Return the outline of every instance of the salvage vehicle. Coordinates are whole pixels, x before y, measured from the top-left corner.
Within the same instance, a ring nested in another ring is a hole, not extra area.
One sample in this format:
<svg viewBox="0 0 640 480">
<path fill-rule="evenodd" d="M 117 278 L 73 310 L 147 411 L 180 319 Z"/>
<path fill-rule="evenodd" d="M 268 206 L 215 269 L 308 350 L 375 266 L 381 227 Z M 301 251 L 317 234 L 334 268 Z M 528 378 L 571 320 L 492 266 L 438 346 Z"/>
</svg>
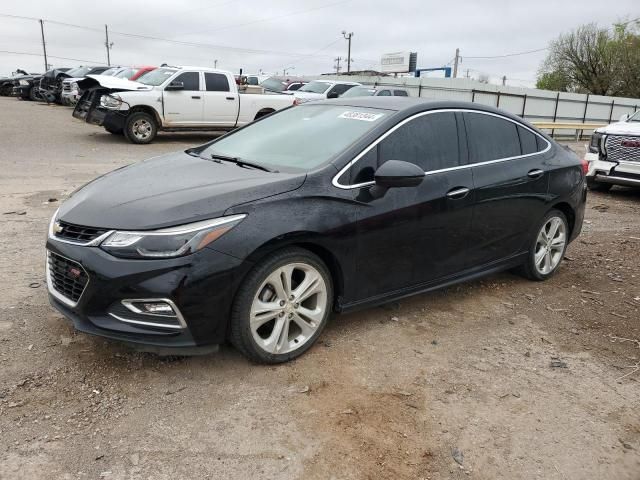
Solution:
<svg viewBox="0 0 640 480">
<path fill-rule="evenodd" d="M 62 82 L 64 79 L 74 75 L 78 68 L 55 68 L 44 73 L 38 86 L 39 88 L 39 93 L 42 99 L 49 103 L 61 103 Z"/>
<path fill-rule="evenodd" d="M 123 133 L 128 140 L 137 144 L 150 143 L 156 136 L 159 130 L 172 131 L 197 130 L 230 130 L 293 104 L 292 97 L 283 95 L 244 95 L 239 92 L 232 73 L 225 71 L 199 67 L 163 67 L 147 73 L 135 82 L 110 77 L 90 76 L 77 83 L 85 92 L 73 112 L 73 116 L 92 124 L 103 126 L 108 132 L 116 134 Z"/>
<path fill-rule="evenodd" d="M 101 73 L 100 75 L 111 76 L 128 80 L 136 80 L 143 75 L 155 69 L 157 67 L 149 66 L 144 66 L 142 67 L 113 67 Z M 62 97 L 63 103 L 70 105 L 75 105 L 75 104 L 81 96 L 83 92 L 79 87 L 77 82 L 81 79 L 70 78 L 63 80 Z"/>
<path fill-rule="evenodd" d="M 611 189 L 613 185 L 640 187 L 640 110 L 632 115 L 623 115 L 619 122 L 597 129 L 591 137 L 586 157 L 589 163 L 589 170 L 587 174 L 587 184 L 591 190 L 605 192 Z"/>
<path fill-rule="evenodd" d="M 74 105 L 80 97 L 80 93 L 77 82 L 89 75 L 101 75 L 112 76 L 123 71 L 126 67 L 115 67 L 99 66 L 97 67 L 80 67 L 69 72 L 67 72 L 70 76 L 67 78 L 63 79 L 61 84 L 60 99 L 61 103 L 65 105 Z"/>
<path fill-rule="evenodd" d="M 299 90 L 300 88 L 308 83 L 307 81 L 303 80 L 288 78 L 273 77 L 269 77 L 263 81 L 260 85 L 266 91 L 276 93 L 282 93 L 291 94 L 295 91 Z"/>
<path fill-rule="evenodd" d="M 407 97 L 409 95 L 406 89 L 395 87 L 369 86 L 358 86 L 350 89 L 340 96 L 343 98 L 370 96 L 402 96 Z"/>
<path fill-rule="evenodd" d="M 296 99 L 298 104 L 313 100 L 338 98 L 341 95 L 350 89 L 356 86 L 361 86 L 361 84 L 356 82 L 337 81 L 329 80 L 315 80 L 306 84 L 296 91 L 293 94 Z"/>
<path fill-rule="evenodd" d="M 253 362 L 278 363 L 296 358 L 312 346 L 326 325 L 330 314 L 373 306 L 515 267 L 530 280 L 546 280 L 557 272 L 569 243 L 581 232 L 586 201 L 585 162 L 517 116 L 480 104 L 445 101 L 427 102 L 418 99 L 366 97 L 320 101 L 282 110 L 201 146 L 139 162 L 103 175 L 74 192 L 52 217 L 46 247 L 46 275 L 51 304 L 74 323 L 77 330 L 163 352 L 203 353 L 228 340 Z"/>
<path fill-rule="evenodd" d="M 17 81 L 13 88 L 13 94 L 19 98 L 26 100 L 31 100 L 35 101 L 43 99 L 42 98 L 39 92 L 39 85 L 43 75 L 39 75 L 31 76 L 22 78 Z"/>
<path fill-rule="evenodd" d="M 19 78 L 28 77 L 30 74 L 23 70 L 19 69 L 9 77 L 0 79 L 0 96 L 9 96 L 13 94 L 14 81 Z"/>
</svg>

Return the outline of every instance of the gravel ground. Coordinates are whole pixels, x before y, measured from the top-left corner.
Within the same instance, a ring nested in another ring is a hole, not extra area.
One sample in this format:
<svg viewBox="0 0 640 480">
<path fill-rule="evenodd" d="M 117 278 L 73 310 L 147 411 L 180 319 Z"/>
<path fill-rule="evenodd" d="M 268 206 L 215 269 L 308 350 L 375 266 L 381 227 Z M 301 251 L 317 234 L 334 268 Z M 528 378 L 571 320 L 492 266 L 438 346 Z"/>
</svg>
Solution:
<svg viewBox="0 0 640 480">
<path fill-rule="evenodd" d="M 251 365 L 229 346 L 210 356 L 166 359 L 130 351 L 118 344 L 74 332 L 71 324 L 49 307 L 43 275 L 45 229 L 59 201 L 90 178 L 125 164 L 206 141 L 211 135 L 162 134 L 152 146 L 133 146 L 119 137 L 72 119 L 68 108 L 0 98 L 0 211 L 2 219 L 0 265 L 5 283 L 0 300 L 0 478 L 123 479 L 421 479 L 640 479 L 640 191 L 615 188 L 610 194 L 589 194 L 584 232 L 571 246 L 558 275 L 546 283 L 533 283 L 506 273 L 378 308 L 333 318 L 319 343 L 298 361 L 275 367 Z"/>
</svg>

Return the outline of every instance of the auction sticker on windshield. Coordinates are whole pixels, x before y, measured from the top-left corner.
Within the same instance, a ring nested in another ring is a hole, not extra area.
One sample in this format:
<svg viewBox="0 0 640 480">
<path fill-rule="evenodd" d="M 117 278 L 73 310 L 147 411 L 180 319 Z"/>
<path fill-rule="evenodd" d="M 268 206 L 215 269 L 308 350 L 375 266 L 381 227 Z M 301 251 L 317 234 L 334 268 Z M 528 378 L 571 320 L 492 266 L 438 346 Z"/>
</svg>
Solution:
<svg viewBox="0 0 640 480">
<path fill-rule="evenodd" d="M 372 113 L 352 111 L 347 111 L 338 116 L 340 118 L 367 121 L 371 122 L 375 121 L 385 114 L 379 113 L 376 114 Z"/>
</svg>

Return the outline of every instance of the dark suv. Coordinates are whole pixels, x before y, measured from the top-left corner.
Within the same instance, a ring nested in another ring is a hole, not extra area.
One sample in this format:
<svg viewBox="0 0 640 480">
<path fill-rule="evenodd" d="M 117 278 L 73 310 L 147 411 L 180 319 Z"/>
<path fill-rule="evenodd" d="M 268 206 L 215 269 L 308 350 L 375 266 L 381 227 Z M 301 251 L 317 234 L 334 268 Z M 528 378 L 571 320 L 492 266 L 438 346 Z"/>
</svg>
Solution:
<svg viewBox="0 0 640 480">
<path fill-rule="evenodd" d="M 143 161 L 103 175 L 75 192 L 52 218 L 47 245 L 47 277 L 51 303 L 85 332 L 145 346 L 182 348 L 184 352 L 203 351 L 228 339 L 251 360 L 271 363 L 284 362 L 307 351 L 322 332 L 331 313 L 364 308 L 514 267 L 531 280 L 546 280 L 558 270 L 567 246 L 580 233 L 585 207 L 585 162 L 521 119 L 493 108 L 468 103 L 430 102 L 404 98 L 370 97 L 313 102 L 283 110 L 199 147 Z"/>
</svg>

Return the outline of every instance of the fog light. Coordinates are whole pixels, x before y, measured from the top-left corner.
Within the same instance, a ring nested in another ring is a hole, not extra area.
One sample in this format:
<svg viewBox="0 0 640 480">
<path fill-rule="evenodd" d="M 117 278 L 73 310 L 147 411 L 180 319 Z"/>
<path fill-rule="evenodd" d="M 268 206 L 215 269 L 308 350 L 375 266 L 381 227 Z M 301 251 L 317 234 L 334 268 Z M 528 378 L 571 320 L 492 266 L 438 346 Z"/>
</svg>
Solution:
<svg viewBox="0 0 640 480">
<path fill-rule="evenodd" d="M 154 314 L 166 314 L 175 315 L 175 312 L 169 304 L 162 302 L 156 303 L 144 303 L 140 304 L 142 308 L 141 308 L 144 312 Z"/>
</svg>

